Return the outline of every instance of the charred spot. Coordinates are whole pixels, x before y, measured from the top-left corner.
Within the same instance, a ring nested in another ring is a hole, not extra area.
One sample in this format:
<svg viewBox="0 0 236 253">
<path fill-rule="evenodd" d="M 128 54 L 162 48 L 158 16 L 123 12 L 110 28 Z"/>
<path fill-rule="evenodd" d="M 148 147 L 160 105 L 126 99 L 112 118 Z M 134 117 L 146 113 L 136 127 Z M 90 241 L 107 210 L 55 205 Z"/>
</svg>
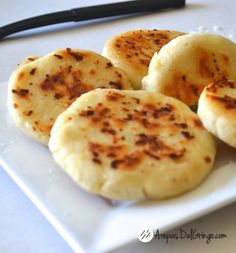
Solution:
<svg viewBox="0 0 236 253">
<path fill-rule="evenodd" d="M 71 65 L 67 67 L 67 72 L 70 73 L 71 73 L 73 66 Z"/>
<path fill-rule="evenodd" d="M 163 106 L 157 109 L 154 108 L 153 111 L 152 115 L 154 118 L 158 118 L 158 117 L 163 115 L 168 114 L 173 111 L 174 107 L 171 105 L 167 104 L 166 106 Z"/>
<path fill-rule="evenodd" d="M 107 127 L 103 127 L 101 130 L 101 132 L 111 134 L 112 135 L 116 135 L 116 131 L 113 129 Z"/>
<path fill-rule="evenodd" d="M 92 153 L 92 154 L 97 153 L 98 154 L 102 152 L 103 150 L 103 148 L 101 144 L 92 142 L 90 142 L 88 143 L 89 149 Z"/>
<path fill-rule="evenodd" d="M 109 84 L 112 88 L 118 89 L 122 89 L 122 84 L 119 82 L 110 81 Z"/>
<path fill-rule="evenodd" d="M 187 131 L 182 131 L 181 134 L 187 139 L 192 139 L 195 137 L 192 135 Z"/>
<path fill-rule="evenodd" d="M 142 158 L 141 154 L 139 153 L 134 153 L 132 154 L 126 155 L 121 159 L 117 159 L 112 161 L 110 165 L 112 169 L 118 169 L 118 167 L 124 167 L 128 169 L 133 169 L 131 168 L 137 165 L 141 162 Z"/>
<path fill-rule="evenodd" d="M 175 123 L 175 125 L 181 127 L 179 128 L 187 129 L 188 127 L 189 126 L 185 123 Z"/>
<path fill-rule="evenodd" d="M 159 43 L 160 45 L 161 40 L 160 39 L 156 39 L 155 38 L 154 43 L 158 45 Z"/>
<path fill-rule="evenodd" d="M 110 109 L 106 107 L 102 108 L 98 111 L 98 113 L 97 114 L 102 117 L 103 116 L 104 116 L 111 111 L 110 110 Z"/>
<path fill-rule="evenodd" d="M 110 68 L 114 65 L 110 62 L 106 63 L 106 68 Z"/>
<path fill-rule="evenodd" d="M 107 121 L 103 122 L 103 126 L 108 127 L 110 126 L 109 122 L 105 122 Z"/>
<path fill-rule="evenodd" d="M 179 153 L 171 153 L 168 155 L 171 159 L 176 160 L 181 159 L 179 158 L 183 157 L 184 154 L 182 153 L 177 154 Z"/>
<path fill-rule="evenodd" d="M 236 99 L 230 96 L 226 95 L 223 97 L 221 97 L 210 95 L 207 96 L 209 97 L 220 102 L 224 104 L 226 109 L 236 109 Z"/>
<path fill-rule="evenodd" d="M 16 103 L 14 103 L 13 106 L 16 110 L 18 108 L 18 104 Z"/>
<path fill-rule="evenodd" d="M 32 115 L 33 111 L 31 110 L 30 109 L 27 113 L 27 117 L 28 116 Z"/>
<path fill-rule="evenodd" d="M 128 44 L 133 45 L 136 43 L 126 40 L 125 42 Z"/>
<path fill-rule="evenodd" d="M 125 107 L 123 107 L 122 110 L 126 112 L 129 112 L 129 109 Z"/>
<path fill-rule="evenodd" d="M 176 119 L 174 115 L 170 115 L 169 120 L 171 121 L 175 121 Z"/>
<path fill-rule="evenodd" d="M 36 71 L 37 68 L 32 68 L 30 72 L 29 71 L 30 75 L 34 75 Z"/>
<path fill-rule="evenodd" d="M 109 158 L 113 158 L 111 159 L 118 157 L 120 153 L 124 146 L 120 145 L 107 145 L 91 142 L 88 143 L 88 148 L 89 150 L 92 154 L 93 159 L 101 159 L 99 158 L 102 154 L 108 157 Z"/>
<path fill-rule="evenodd" d="M 96 71 L 93 69 L 92 68 L 89 72 L 89 74 L 94 75 L 96 74 Z"/>
<path fill-rule="evenodd" d="M 112 167 L 110 168 L 117 169 L 118 166 L 123 163 L 123 160 L 113 160 L 110 165 Z"/>
<path fill-rule="evenodd" d="M 55 93 L 54 96 L 55 99 L 59 99 L 63 97 L 63 95 L 59 93 Z"/>
<path fill-rule="evenodd" d="M 112 152 L 111 152 L 107 154 L 107 157 L 110 158 L 116 158 L 117 156 L 118 155 Z"/>
<path fill-rule="evenodd" d="M 99 154 L 96 152 L 92 152 L 93 156 L 95 157 L 99 157 Z"/>
<path fill-rule="evenodd" d="M 160 160 L 160 157 L 154 154 L 148 150 L 144 150 L 143 152 L 145 152 L 143 153 L 150 157 L 156 160 Z"/>
<path fill-rule="evenodd" d="M 116 101 L 125 97 L 125 96 L 118 93 L 110 93 L 106 95 L 106 99 L 109 101 Z"/>
<path fill-rule="evenodd" d="M 229 59 L 226 55 L 222 55 L 222 58 L 226 65 L 227 64 L 229 63 Z"/>
<path fill-rule="evenodd" d="M 163 146 L 161 142 L 159 140 L 158 142 L 157 136 L 149 136 L 144 133 L 142 133 L 137 136 L 137 139 L 135 143 L 136 145 L 141 146 L 149 145 L 150 147 L 150 149 L 157 150 L 162 148 Z"/>
<path fill-rule="evenodd" d="M 148 59 L 140 59 L 140 63 L 143 65 L 147 66 L 148 67 L 150 63 L 150 60 Z"/>
<path fill-rule="evenodd" d="M 79 113 L 79 116 L 86 117 L 90 117 L 90 121 L 91 123 L 95 123 L 102 122 L 107 116 L 109 119 L 110 114 L 109 116 L 110 109 L 106 107 L 95 106 L 97 107 L 93 109 L 90 109 L 84 110 Z M 105 128 L 110 128 L 106 125 L 110 123 L 105 123 L 103 131 L 104 130 L 105 132 Z"/>
<path fill-rule="evenodd" d="M 156 33 L 156 36 L 160 37 L 162 39 L 166 39 L 164 40 L 169 39 L 168 35 L 160 33 Z"/>
<path fill-rule="evenodd" d="M 41 88 L 44 90 L 52 89 L 54 88 L 54 84 L 55 80 L 56 78 L 57 80 L 58 76 L 53 76 L 51 77 L 53 78 L 49 78 L 52 76 L 47 75 L 46 76 L 44 80 L 41 84 Z"/>
<path fill-rule="evenodd" d="M 71 48 L 68 48 L 66 49 L 68 54 L 73 57 L 76 61 L 79 61 L 83 60 L 84 55 L 80 53 L 72 51 Z"/>
<path fill-rule="evenodd" d="M 154 37 L 156 35 L 152 32 L 151 32 L 147 34 L 147 36 Z"/>
<path fill-rule="evenodd" d="M 81 112 L 80 111 L 79 116 L 86 117 L 93 116 L 94 115 L 94 111 L 92 110 L 85 110 Z"/>
<path fill-rule="evenodd" d="M 52 75 L 46 75 L 44 80 L 40 85 L 41 89 L 45 91 L 53 91 L 56 99 L 66 96 L 71 100 L 73 100 L 83 94 L 93 89 L 93 87 L 84 83 L 82 83 L 79 79 L 80 72 L 75 73 L 71 73 L 71 79 L 73 79 L 69 82 L 66 82 L 66 73 L 61 71 L 57 73 Z"/>
<path fill-rule="evenodd" d="M 101 165 L 102 163 L 102 161 L 98 158 L 93 158 L 92 161 L 97 164 Z"/>
<path fill-rule="evenodd" d="M 89 91 L 93 89 L 93 87 L 83 83 L 77 83 L 79 84 L 75 84 L 71 87 L 68 87 L 68 91 L 70 95 L 69 99 L 74 99 Z"/>
<path fill-rule="evenodd" d="M 63 56 L 58 54 L 54 54 L 55 57 L 61 60 L 62 58 L 63 60 Z"/>
<path fill-rule="evenodd" d="M 132 97 L 133 100 L 138 104 L 140 104 L 140 99 L 135 97 Z"/>
<path fill-rule="evenodd" d="M 150 125 L 147 119 L 146 118 L 142 118 L 144 119 L 141 119 L 141 124 L 146 128 L 148 128 Z"/>
<path fill-rule="evenodd" d="M 133 120 L 133 116 L 131 114 L 127 114 L 127 115 L 126 119 L 125 117 L 124 120 L 129 121 Z"/>
<path fill-rule="evenodd" d="M 34 112 L 31 110 L 27 111 L 24 111 L 23 114 L 28 117 L 29 116 Z"/>
<path fill-rule="evenodd" d="M 29 90 L 27 89 L 12 89 L 12 93 L 13 93 L 20 96 L 24 97 L 28 95 L 29 94 Z"/>
<path fill-rule="evenodd" d="M 207 157 L 204 157 L 204 159 L 206 163 L 210 163 L 211 162 L 211 158 L 209 156 L 205 156 Z"/>
<path fill-rule="evenodd" d="M 31 62 L 36 60 L 38 58 L 28 57 L 27 60 Z"/>
<path fill-rule="evenodd" d="M 233 89 L 235 88 L 235 83 L 227 80 L 228 79 L 223 79 L 219 80 L 208 86 L 206 89 L 208 92 L 216 93 L 218 88 L 222 88 L 227 87 Z"/>
<path fill-rule="evenodd" d="M 119 48 L 120 48 L 120 44 L 116 43 L 115 46 Z"/>
<path fill-rule="evenodd" d="M 152 115 L 154 118 L 158 118 L 160 113 L 159 114 L 159 110 L 154 110 L 152 114 Z"/>
<path fill-rule="evenodd" d="M 235 87 L 235 83 L 233 82 L 229 82 L 231 81 L 224 80 L 224 81 L 227 85 L 229 88 L 234 89 Z"/>
<path fill-rule="evenodd" d="M 122 75 L 116 71 L 115 72 L 115 73 L 118 78 L 122 78 Z"/>
<path fill-rule="evenodd" d="M 139 110 L 134 110 L 134 111 L 142 116 L 144 116 L 144 117 L 148 115 L 148 112 L 145 110 L 137 111 Z"/>
</svg>

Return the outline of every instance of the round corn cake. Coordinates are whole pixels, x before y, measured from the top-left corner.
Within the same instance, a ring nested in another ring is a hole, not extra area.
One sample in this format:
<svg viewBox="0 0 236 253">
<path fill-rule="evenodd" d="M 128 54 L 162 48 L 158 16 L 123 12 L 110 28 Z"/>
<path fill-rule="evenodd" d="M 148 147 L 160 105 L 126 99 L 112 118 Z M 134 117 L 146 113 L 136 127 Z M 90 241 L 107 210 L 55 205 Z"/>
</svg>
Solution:
<svg viewBox="0 0 236 253">
<path fill-rule="evenodd" d="M 162 47 L 158 54 L 154 55 L 150 63 L 148 75 L 143 80 L 143 88 L 147 90 L 159 92 L 176 98 L 191 106 L 196 105 L 203 88 L 209 84 L 223 78 L 232 79 L 236 79 L 236 45 L 231 41 L 219 35 L 209 34 L 186 34 L 171 41 L 166 45 Z"/>
<path fill-rule="evenodd" d="M 198 114 L 203 124 L 206 128 L 220 139 L 229 145 L 236 148 L 236 81 L 230 81 L 225 79 L 213 83 L 207 86 L 203 91 L 199 99 Z"/>
<path fill-rule="evenodd" d="M 26 60 L 13 72 L 9 81 L 8 98 L 8 104 L 9 110 L 14 120 L 17 124 L 27 135 L 44 144 L 48 143 L 51 128 L 58 115 L 62 112 L 77 98 L 82 94 L 96 88 L 132 89 L 131 85 L 127 77 L 123 71 L 113 66 L 109 60 L 102 56 L 94 52 L 85 50 L 68 49 L 55 51 L 43 57 L 39 58 L 34 57 Z"/>
<path fill-rule="evenodd" d="M 171 40 L 185 33 L 175 31 L 163 30 L 133 30 L 116 35 L 109 39 L 106 43 L 103 50 L 103 55 L 110 59 L 113 64 L 125 70 L 132 84 L 135 89 L 141 89 L 141 82 L 143 77 L 147 74 L 150 61 L 155 52 L 158 52 L 162 46 L 166 44 Z"/>
<path fill-rule="evenodd" d="M 197 115 L 190 110 L 185 104 L 173 98 L 147 91 L 123 91 L 111 89 L 97 89 L 81 96 L 65 111 L 58 117 L 52 129 L 49 144 L 49 148 L 56 162 L 84 189 L 108 198 L 120 200 L 160 199 L 175 196 L 185 192 L 195 187 L 208 175 L 212 168 L 216 150 L 215 141 L 211 134 L 203 127 Z"/>
</svg>

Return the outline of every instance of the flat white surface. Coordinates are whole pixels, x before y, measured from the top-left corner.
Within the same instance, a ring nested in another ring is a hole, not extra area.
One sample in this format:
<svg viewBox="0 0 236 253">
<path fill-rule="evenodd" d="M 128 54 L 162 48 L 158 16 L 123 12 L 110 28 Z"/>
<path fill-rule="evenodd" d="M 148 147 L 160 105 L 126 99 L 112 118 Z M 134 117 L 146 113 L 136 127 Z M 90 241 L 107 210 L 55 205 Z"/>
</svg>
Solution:
<svg viewBox="0 0 236 253">
<path fill-rule="evenodd" d="M 20 36 L 0 42 L 0 82 L 6 81 L 17 63 L 29 55 L 43 55 L 55 49 L 64 47 L 85 48 L 100 52 L 106 39 L 119 32 L 134 29 L 146 28 L 173 29 L 187 32 L 192 30 L 197 31 L 200 25 L 203 29 L 215 30 L 234 39 L 236 32 L 235 15 L 236 1 L 225 2 L 217 0 L 193 0 L 187 1 L 188 8 L 164 12 L 107 21 L 102 21 L 65 24 L 39 29 L 29 32 L 25 32 Z M 9 177 L 0 169 L 0 252 L 7 253 L 28 253 L 58 252 L 69 253 L 73 252 L 34 206 Z M 171 240 L 168 245 L 164 240 L 154 240 L 146 245 L 137 241 L 133 244 L 116 252 L 218 252 L 235 252 L 236 218 L 235 219 L 236 204 L 227 207 L 180 228 L 187 230 L 194 228 L 205 233 L 227 233 L 227 239 L 213 241 L 208 245 L 202 240 Z M 7 0 L 9 1 L 0 1 L 0 26 L 29 16 L 81 6 L 111 2 L 112 1 L 74 1 L 70 0 L 52 1 Z M 104 229 L 97 231 L 97 218 L 104 210 L 104 202 L 94 197 L 94 203 L 101 207 L 94 214 L 94 218 L 89 225 L 81 220 L 78 227 L 86 227 L 87 234 L 83 238 L 100 238 L 100 247 L 108 247 L 113 242 L 119 243 L 119 239 L 124 240 L 133 236 L 128 232 L 134 219 L 140 214 L 136 212 L 126 219 L 122 219 L 119 223 L 119 217 L 122 217 L 122 211 L 117 214 L 118 219 L 112 219 L 108 214 L 106 226 L 111 223 L 109 237 Z M 215 201 L 226 197 L 231 201 L 234 196 L 234 168 L 229 168 L 226 173 L 222 169 L 219 181 L 217 176 L 214 190 L 216 194 L 204 200 L 205 208 L 212 205 Z M 41 182 L 43 187 L 51 185 L 53 180 L 64 183 L 55 186 L 48 195 L 49 201 L 45 204 L 50 205 L 57 194 L 61 191 L 71 187 L 71 181 L 67 179 L 65 184 L 63 173 L 56 177 L 52 176 L 47 177 L 46 182 Z M 67 219 L 71 215 L 65 208 L 72 199 L 63 199 L 56 201 L 55 206 L 61 206 L 59 218 L 63 217 Z M 167 224 L 158 215 L 154 220 L 149 212 L 143 222 L 147 225 L 151 225 L 156 228 L 155 223 L 162 227 Z M 14 143 L 9 144 L 12 149 L 16 148 L 16 157 L 26 153 L 27 149 L 19 148 L 21 137 L 15 140 L 8 136 L 3 136 Z M 169 205 L 169 211 L 170 221 L 180 216 L 183 211 L 180 207 L 178 212 L 174 212 Z M 23 167 L 27 173 L 27 166 L 34 165 L 33 159 L 37 162 L 38 157 L 30 156 L 32 165 L 22 160 Z M 114 237 L 113 235 L 117 228 L 122 228 L 122 223 L 127 228 Z M 74 185 L 72 198 L 81 193 Z M 32 174 L 32 179 L 43 174 L 38 170 L 36 174 Z M 90 196 L 84 201 L 91 201 L 91 196 L 84 193 L 79 196 Z M 222 181 L 225 191 L 217 189 Z M 82 214 L 87 211 L 86 206 L 81 210 Z M 39 146 L 40 153 L 47 152 Z M 47 173 L 54 174 L 53 169 Z M 118 222 L 113 225 L 111 220 Z M 54 225 L 58 225 L 56 221 L 54 219 Z M 199 208 L 198 203 L 193 203 Z M 233 188 L 229 191 L 228 186 Z M 31 189 L 35 187 L 31 185 Z"/>
</svg>

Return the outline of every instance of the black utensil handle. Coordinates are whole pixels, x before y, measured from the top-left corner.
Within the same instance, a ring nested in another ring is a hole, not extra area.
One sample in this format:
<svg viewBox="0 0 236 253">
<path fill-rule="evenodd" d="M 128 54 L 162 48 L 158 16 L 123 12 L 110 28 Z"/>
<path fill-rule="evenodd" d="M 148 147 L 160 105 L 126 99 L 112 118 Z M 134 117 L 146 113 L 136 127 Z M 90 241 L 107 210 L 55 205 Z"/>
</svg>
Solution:
<svg viewBox="0 0 236 253">
<path fill-rule="evenodd" d="M 139 0 L 135 1 L 131 1 L 115 3 L 93 6 L 78 8 L 70 10 L 51 13 L 30 18 L 23 20 L 1 27 L 0 28 L 0 39 L 14 33 L 34 28 L 60 23 L 72 21 L 80 21 L 108 17 L 121 15 L 141 12 L 154 11 L 163 9 L 168 8 L 174 8 L 183 7 L 185 4 L 185 0 Z"/>
<path fill-rule="evenodd" d="M 159 10 L 167 8 L 174 8 L 181 7 L 185 5 L 185 0 L 140 0 L 136 1 L 132 1 L 107 4 L 89 7 L 84 7 L 76 9 L 72 9 L 75 15 L 74 16 L 74 21 L 79 21 L 91 19 L 107 17 L 111 16 L 115 16 L 134 13 L 142 12 L 153 11 Z"/>
</svg>

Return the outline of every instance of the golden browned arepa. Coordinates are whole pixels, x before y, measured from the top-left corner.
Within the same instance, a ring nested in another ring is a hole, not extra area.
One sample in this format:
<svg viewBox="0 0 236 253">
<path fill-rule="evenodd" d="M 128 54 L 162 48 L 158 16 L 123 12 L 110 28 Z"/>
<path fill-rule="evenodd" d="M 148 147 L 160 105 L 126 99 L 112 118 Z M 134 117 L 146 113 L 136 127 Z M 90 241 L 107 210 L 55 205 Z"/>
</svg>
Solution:
<svg viewBox="0 0 236 253">
<path fill-rule="evenodd" d="M 159 92 L 176 98 L 191 106 L 197 104 L 200 95 L 204 87 L 211 83 L 223 78 L 232 79 L 236 79 L 236 45 L 231 41 L 219 35 L 209 34 L 188 34 L 186 35 L 180 36 L 162 47 L 158 54 L 155 54 L 152 59 L 149 68 L 149 73 L 143 80 L 143 88 L 147 90 Z"/>
<path fill-rule="evenodd" d="M 161 199 L 178 195 L 192 189 L 205 179 L 212 169 L 216 150 L 215 141 L 211 134 L 203 127 L 197 115 L 190 110 L 185 104 L 173 98 L 147 91 L 123 91 L 111 89 L 97 89 L 81 96 L 65 111 L 57 118 L 51 132 L 49 147 L 56 162 L 83 188 L 88 191 L 108 198 L 120 200 Z"/>
<path fill-rule="evenodd" d="M 199 99 L 198 114 L 203 124 L 206 128 L 220 139 L 232 147 L 236 148 L 236 81 L 220 80 L 209 85 L 204 89 Z"/>
<path fill-rule="evenodd" d="M 119 67 L 124 70 L 127 74 L 132 84 L 135 89 L 141 89 L 141 82 L 143 77 L 147 74 L 150 61 L 154 53 L 159 51 L 162 46 L 166 44 L 171 40 L 185 33 L 175 31 L 163 30 L 133 30 L 116 35 L 109 39 L 106 43 L 103 50 L 103 55 L 110 59 L 114 65 Z"/>
<path fill-rule="evenodd" d="M 127 77 L 123 71 L 117 68 L 106 58 L 94 52 L 85 50 L 77 50 L 69 49 L 55 51 L 43 57 L 37 59 L 27 60 L 13 72 L 9 81 L 8 98 L 8 104 L 9 110 L 16 124 L 29 136 L 42 143 L 47 144 L 51 128 L 58 115 L 62 112 L 77 98 L 82 94 L 96 88 L 105 88 L 132 89 L 131 85 Z"/>
</svg>

